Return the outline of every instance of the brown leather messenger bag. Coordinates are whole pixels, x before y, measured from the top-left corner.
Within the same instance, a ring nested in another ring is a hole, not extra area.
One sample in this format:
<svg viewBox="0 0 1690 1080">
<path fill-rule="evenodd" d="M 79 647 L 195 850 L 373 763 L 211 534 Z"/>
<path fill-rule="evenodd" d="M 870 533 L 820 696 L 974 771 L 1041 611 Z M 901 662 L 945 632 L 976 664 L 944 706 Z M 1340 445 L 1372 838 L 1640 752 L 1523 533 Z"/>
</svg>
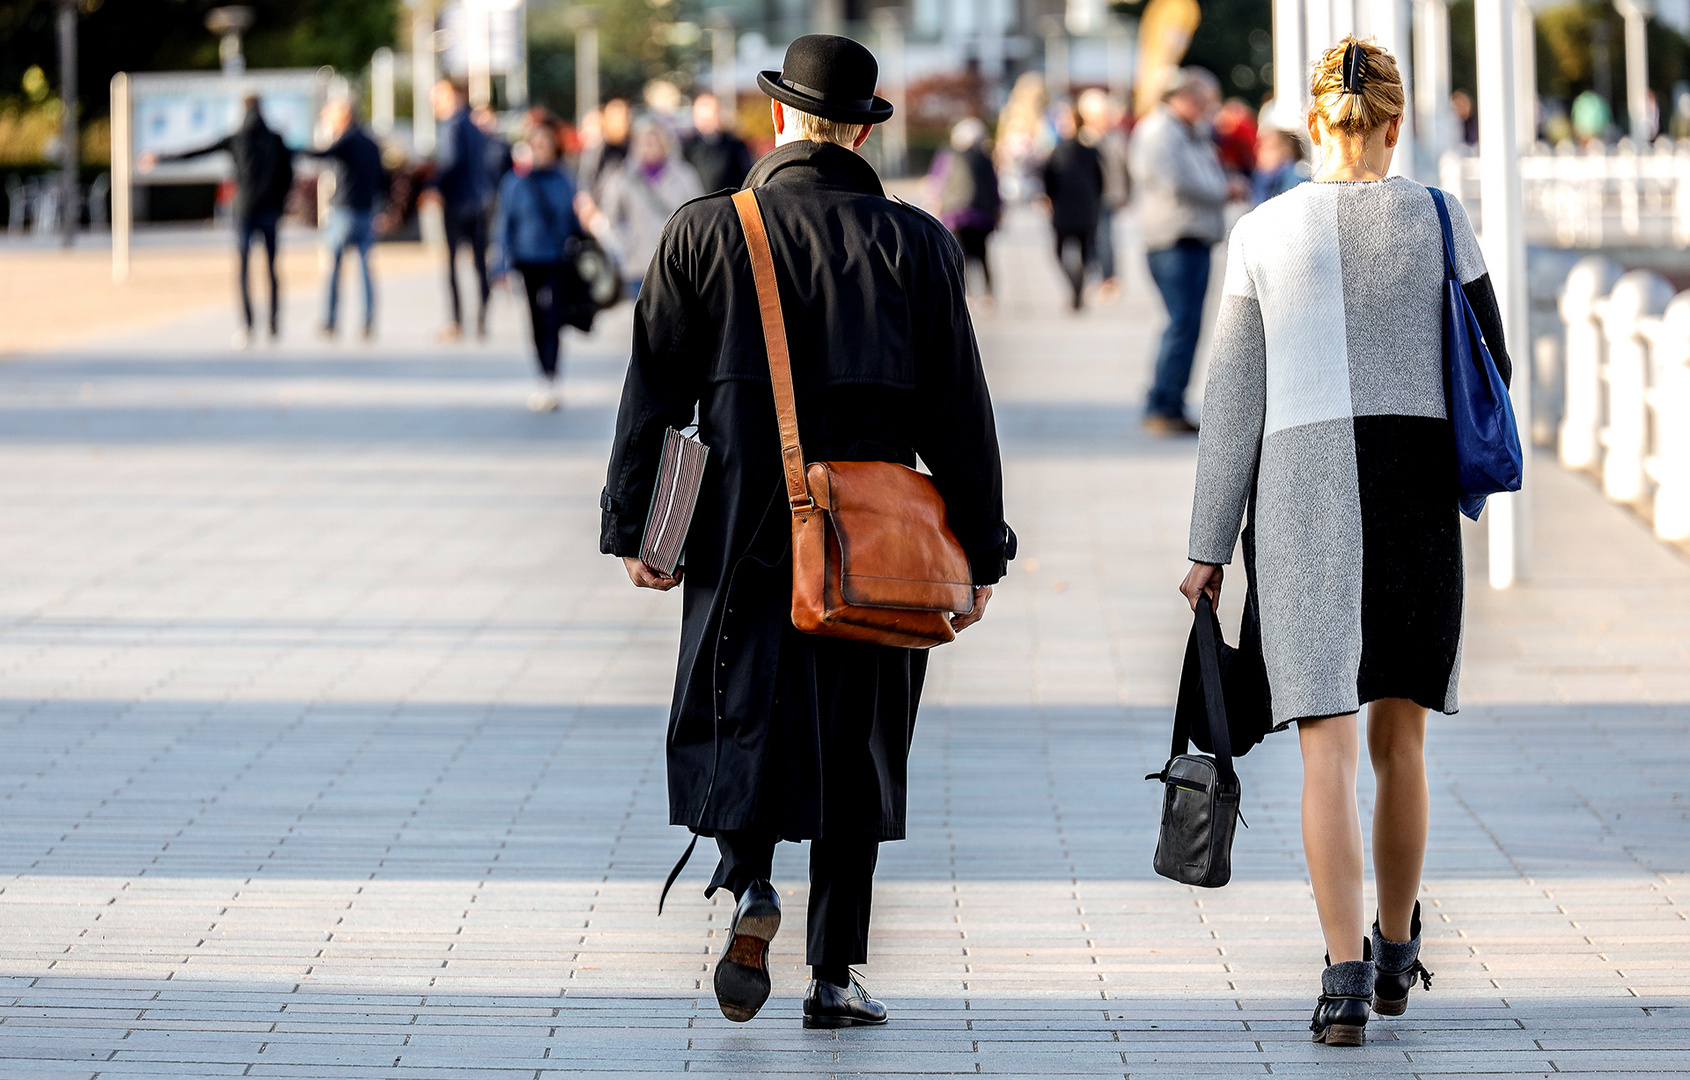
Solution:
<svg viewBox="0 0 1690 1080">
<path fill-rule="evenodd" d="M 739 191 L 733 198 L 746 236 L 766 343 L 791 520 L 793 580 L 792 621 L 801 632 L 906 648 L 927 648 L 955 639 L 949 615 L 973 611 L 971 563 L 948 525 L 944 501 L 929 476 L 893 462 L 816 462 L 805 465 L 800 444 L 795 396 L 783 316 L 767 233 L 754 190 Z"/>
</svg>

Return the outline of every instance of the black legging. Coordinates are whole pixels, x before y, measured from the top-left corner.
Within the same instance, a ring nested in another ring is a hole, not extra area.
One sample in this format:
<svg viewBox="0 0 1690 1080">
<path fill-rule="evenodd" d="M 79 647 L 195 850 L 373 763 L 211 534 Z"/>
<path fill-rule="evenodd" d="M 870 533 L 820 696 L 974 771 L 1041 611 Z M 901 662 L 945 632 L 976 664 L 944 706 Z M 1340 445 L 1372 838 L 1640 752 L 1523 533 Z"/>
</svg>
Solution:
<svg viewBox="0 0 1690 1080">
<path fill-rule="evenodd" d="M 250 332 L 254 325 L 254 314 L 249 283 L 249 268 L 251 247 L 255 237 L 261 238 L 264 245 L 270 292 L 269 329 L 272 336 L 279 334 L 279 281 L 276 268 L 277 232 L 280 211 L 267 211 L 254 214 L 240 220 L 238 228 L 239 274 L 239 290 L 245 328 Z"/>
<path fill-rule="evenodd" d="M 515 268 L 521 273 L 528 301 L 533 336 L 540 370 L 547 379 L 555 379 L 558 370 L 562 321 L 563 266 L 556 264 L 518 263 Z"/>
<path fill-rule="evenodd" d="M 1091 263 L 1096 240 L 1096 225 L 1089 229 L 1073 231 L 1062 230 L 1056 233 L 1056 254 L 1064 272 L 1068 276 L 1072 291 L 1072 307 L 1076 310 L 1082 308 L 1087 267 Z M 1077 257 L 1071 257 L 1069 253 L 1073 245 L 1078 245 Z"/>
<path fill-rule="evenodd" d="M 993 296 L 993 284 L 987 250 L 987 243 L 991 230 L 976 227 L 962 226 L 954 230 L 964 256 L 965 286 L 969 266 L 977 263 L 980 268 L 984 284 L 985 295 L 989 297 Z"/>
<path fill-rule="evenodd" d="M 485 212 L 480 207 L 458 208 L 447 206 L 445 213 L 445 233 L 447 252 L 447 271 L 453 324 L 461 328 L 463 322 L 456 268 L 456 257 L 460 244 L 469 244 L 478 287 L 479 305 L 477 311 L 477 328 L 484 331 L 490 290 L 487 267 L 488 225 Z"/>
</svg>

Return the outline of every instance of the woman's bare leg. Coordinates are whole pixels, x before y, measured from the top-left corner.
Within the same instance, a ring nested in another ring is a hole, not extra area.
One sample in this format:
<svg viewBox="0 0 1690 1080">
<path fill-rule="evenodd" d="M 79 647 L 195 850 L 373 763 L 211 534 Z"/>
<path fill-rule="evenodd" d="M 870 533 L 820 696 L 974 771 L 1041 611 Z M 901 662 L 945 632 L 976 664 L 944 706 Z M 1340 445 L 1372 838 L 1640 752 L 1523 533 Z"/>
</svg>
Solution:
<svg viewBox="0 0 1690 1080">
<path fill-rule="evenodd" d="M 1332 964 L 1362 959 L 1362 942 L 1366 932 L 1363 910 L 1363 848 L 1356 789 L 1359 748 L 1356 713 L 1299 722 L 1298 727 L 1304 765 L 1304 780 L 1301 811 L 1304 848 L 1320 920 Z"/>
<path fill-rule="evenodd" d="M 1381 699 L 1369 705 L 1367 734 L 1370 756 L 1377 780 L 1377 795 L 1373 823 L 1373 849 L 1381 934 L 1389 941 L 1409 942 L 1412 911 L 1419 890 L 1428 833 L 1429 799 L 1424 760 L 1426 709 L 1406 699 Z"/>
</svg>

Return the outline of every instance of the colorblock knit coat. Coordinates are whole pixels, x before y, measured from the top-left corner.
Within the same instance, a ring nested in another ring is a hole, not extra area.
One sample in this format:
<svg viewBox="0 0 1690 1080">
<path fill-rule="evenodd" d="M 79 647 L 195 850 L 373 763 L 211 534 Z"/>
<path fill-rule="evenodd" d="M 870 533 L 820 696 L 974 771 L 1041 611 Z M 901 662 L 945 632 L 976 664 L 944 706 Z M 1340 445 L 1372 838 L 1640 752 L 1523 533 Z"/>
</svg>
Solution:
<svg viewBox="0 0 1690 1080">
<path fill-rule="evenodd" d="M 1462 632 L 1463 570 L 1452 431 L 1447 417 L 1442 346 L 1443 240 L 1434 204 L 1424 186 L 1394 176 L 1377 182 L 1306 183 L 1270 200 L 1241 219 L 1231 234 L 1223 294 L 1205 393 L 1189 554 L 1193 562 L 1230 563 L 1247 506 L 1251 516 L 1244 540 L 1277 722 L 1348 713 L 1371 700 L 1397 696 L 1446 713 L 1455 712 Z M 1511 375 L 1494 294 L 1470 224 L 1458 201 L 1450 196 L 1456 267 L 1505 380 Z"/>
</svg>

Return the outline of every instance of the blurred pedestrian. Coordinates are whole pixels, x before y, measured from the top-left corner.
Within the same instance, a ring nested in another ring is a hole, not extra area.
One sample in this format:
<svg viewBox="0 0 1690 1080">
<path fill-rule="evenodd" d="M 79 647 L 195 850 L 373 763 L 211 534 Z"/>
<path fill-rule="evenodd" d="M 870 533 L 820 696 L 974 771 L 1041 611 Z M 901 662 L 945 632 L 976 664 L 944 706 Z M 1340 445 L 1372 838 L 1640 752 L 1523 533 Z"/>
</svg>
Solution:
<svg viewBox="0 0 1690 1080">
<path fill-rule="evenodd" d="M 988 250 L 988 239 L 998 226 L 1002 208 L 997 174 L 987 147 L 987 127 L 979 118 L 969 117 L 957 122 L 952 128 L 949 148 L 936 155 L 929 177 L 930 205 L 936 205 L 939 219 L 956 237 L 963 253 L 965 286 L 970 266 L 978 265 L 987 301 L 994 297 Z"/>
<path fill-rule="evenodd" d="M 1455 131 L 1459 141 L 1458 146 L 1477 147 L 1479 140 L 1479 130 L 1473 98 L 1464 90 L 1458 89 L 1452 92 L 1449 101 L 1450 110 L 1455 121 Z M 1588 90 L 1584 94 L 1588 94 L 1598 102 L 1605 114 L 1607 109 L 1606 101 L 1599 96 Z M 1575 100 L 1575 125 L 1577 114 L 1577 100 Z M 1607 123 L 1602 124 L 1603 134 L 1606 130 Z"/>
<path fill-rule="evenodd" d="M 1303 758 L 1302 832 L 1309 876 L 1329 956 L 1311 1026 L 1318 1043 L 1362 1046 L 1369 1014 L 1401 1015 L 1414 982 L 1432 979 L 1420 960 L 1422 929 L 1418 899 L 1429 822 L 1424 746 L 1427 709 L 1455 713 L 1462 637 L 1463 563 L 1454 439 L 1446 402 L 1443 329 L 1446 246 L 1435 202 L 1414 180 L 1388 175 L 1406 100 L 1395 60 L 1377 45 L 1347 38 L 1315 63 L 1308 131 L 1327 152 L 1313 180 L 1247 214 L 1233 230 L 1206 394 L 1190 533 L 1191 570 L 1180 588 L 1194 606 L 1202 593 L 1217 601 L 1247 507 L 1250 518 L 1243 545 L 1249 611 L 1257 613 L 1274 722 L 1297 725 Z M 1458 199 L 1447 195 L 1453 262 L 1502 378 L 1510 376 L 1498 305 L 1474 234 Z M 1363 838 L 1357 804 L 1358 713 L 1368 704 L 1366 739 L 1378 784 L 1373 816 L 1373 856 L 1378 909 L 1369 935 L 1364 913 Z"/>
<path fill-rule="evenodd" d="M 1124 109 L 1106 91 L 1091 87 L 1080 94 L 1077 104 L 1080 118 L 1082 140 L 1097 148 L 1102 160 L 1104 181 L 1095 248 L 1096 264 L 1101 280 L 1099 292 L 1107 300 L 1120 295 L 1114 230 L 1117 213 L 1125 208 L 1131 197 L 1131 182 L 1129 141 L 1122 127 Z"/>
<path fill-rule="evenodd" d="M 262 114 L 260 96 L 248 93 L 243 99 L 244 117 L 238 130 L 210 144 L 185 152 L 170 154 L 144 153 L 138 162 L 141 172 L 149 172 L 159 163 L 185 160 L 227 151 L 233 160 L 235 186 L 234 209 L 239 257 L 238 281 L 243 323 L 234 340 L 237 348 L 249 347 L 254 337 L 254 315 L 249 284 L 250 252 L 254 239 L 262 240 L 269 283 L 269 333 L 272 340 L 279 338 L 279 281 L 276 265 L 279 223 L 293 180 L 292 153 L 279 134 L 267 125 Z"/>
<path fill-rule="evenodd" d="M 1247 194 L 1242 180 L 1230 184 L 1221 166 L 1208 121 L 1219 99 L 1214 77 L 1203 69 L 1187 68 L 1171 71 L 1159 106 L 1135 128 L 1132 147 L 1139 216 L 1150 271 L 1168 311 L 1169 321 L 1160 341 L 1144 424 L 1153 434 L 1195 434 L 1197 427 L 1186 415 L 1184 402 L 1200 331 L 1211 266 L 1211 247 L 1225 237 L 1223 211 L 1230 197 Z"/>
<path fill-rule="evenodd" d="M 746 142 L 723 124 L 720 104 L 714 94 L 702 93 L 695 98 L 692 105 L 693 132 L 683 143 L 683 156 L 697 173 L 704 191 L 709 192 L 740 188 L 752 164 L 752 156 Z"/>
<path fill-rule="evenodd" d="M 528 399 L 533 411 L 554 411 L 560 406 L 557 392 L 562 330 L 571 317 L 571 307 L 581 302 L 583 287 L 569 262 L 572 242 L 580 231 L 574 208 L 575 187 L 559 163 L 556 137 L 552 126 L 533 126 L 525 141 L 527 164 L 526 173 L 511 172 L 504 177 L 499 194 L 495 232 L 498 275 L 514 270 L 521 275 L 526 294 L 540 375 L 540 386 Z"/>
<path fill-rule="evenodd" d="M 590 221 L 595 233 L 614 249 L 630 296 L 636 297 L 669 217 L 684 203 L 704 193 L 698 174 L 680 156 L 671 134 L 658 121 L 645 117 L 632 128 L 631 152 L 621 168 L 604 182 L 599 215 Z"/>
<path fill-rule="evenodd" d="M 1253 176 L 1256 166 L 1256 150 L 1259 132 L 1255 110 L 1241 99 L 1231 98 L 1221 105 L 1214 118 L 1213 126 L 1218 158 L 1225 173 L 1248 180 Z"/>
<path fill-rule="evenodd" d="M 603 198 L 603 189 L 609 178 L 621 171 L 629 156 L 632 113 L 628 102 L 621 98 L 613 98 L 605 103 L 597 113 L 593 127 L 582 132 L 589 137 L 582 151 L 577 172 L 579 193 L 588 203 L 596 205 Z M 580 214 L 583 218 L 591 216 L 591 209 L 581 209 Z"/>
<path fill-rule="evenodd" d="M 644 589 L 684 588 L 679 672 L 668 730 L 670 821 L 713 839 L 722 857 L 707 893 L 729 888 L 736 902 L 713 978 L 718 1005 L 730 1021 L 749 1021 L 770 997 L 769 942 L 781 923 L 780 894 L 769 881 L 778 842 L 811 841 L 807 957 L 813 976 L 801 1007 L 806 1028 L 885 1024 L 888 1010 L 866 992 L 852 967 L 867 962 L 874 872 L 880 843 L 905 837 L 907 760 L 928 658 L 926 651 L 803 633 L 793 627 L 789 516 L 766 342 L 746 236 L 736 204 L 725 192 L 691 202 L 675 216 L 636 308 L 633 347 L 604 494 L 601 551 L 621 557 L 631 581 Z M 952 239 L 933 218 L 886 196 L 873 168 L 853 151 L 893 109 L 874 94 L 878 65 L 867 49 L 843 37 L 809 34 L 790 44 L 782 71 L 762 72 L 778 144 L 749 175 L 779 282 L 803 447 L 792 446 L 794 462 L 840 460 L 925 463 L 945 500 L 948 523 L 970 558 L 973 610 L 950 621 L 958 631 L 978 621 L 1015 551 L 1015 537 L 1003 519 L 1001 468 L 990 399 L 967 311 Z M 661 575 L 638 559 L 666 433 L 696 421 L 711 454 L 687 543 L 684 581 Z"/>
<path fill-rule="evenodd" d="M 1304 153 L 1302 140 L 1293 133 L 1275 128 L 1265 128 L 1259 132 L 1256 156 L 1256 170 L 1252 178 L 1252 205 L 1258 205 L 1309 179 L 1310 171 Z"/>
<path fill-rule="evenodd" d="M 490 290 L 487 265 L 488 211 L 493 190 L 489 174 L 487 138 L 471 117 L 465 84 L 444 78 L 433 87 L 432 106 L 440 123 L 431 189 L 443 205 L 451 322 L 439 333 L 442 341 L 456 341 L 463 336 L 463 316 L 456 265 L 457 254 L 461 246 L 468 245 L 477 286 L 476 334 L 485 338 Z"/>
<path fill-rule="evenodd" d="M 473 109 L 471 114 L 473 122 L 486 138 L 485 160 L 490 188 L 496 193 L 504 177 L 513 167 L 512 146 L 500 129 L 498 113 L 488 105 L 482 105 Z"/>
<path fill-rule="evenodd" d="M 331 339 L 336 332 L 342 260 L 349 246 L 358 252 L 363 289 L 363 336 L 367 340 L 374 336 L 375 297 L 370 255 L 374 239 L 374 217 L 387 180 L 379 146 L 357 121 L 354 105 L 349 99 L 335 99 L 324 107 L 323 120 L 334 141 L 325 149 L 302 151 L 333 162 L 334 186 L 329 216 L 323 228 L 323 243 L 332 256 L 321 332 Z"/>
<path fill-rule="evenodd" d="M 1044 165 L 1043 176 L 1045 196 L 1049 204 L 1057 258 L 1071 285 L 1071 309 L 1078 312 L 1083 306 L 1087 268 L 1092 262 L 1101 213 L 1104 184 L 1103 158 L 1098 149 L 1079 140 L 1079 120 L 1072 106 L 1064 101 L 1058 105 L 1055 121 L 1059 141 Z"/>
<path fill-rule="evenodd" d="M 1571 115 L 1574 138 L 1586 149 L 1599 147 L 1607 141 L 1612 126 L 1612 114 L 1606 99 L 1591 90 L 1585 90 L 1574 98 L 1571 108 Z M 1469 119 L 1472 113 L 1471 101 L 1467 98 L 1466 107 Z M 1474 136 L 1471 143 L 1477 143 L 1477 128 L 1475 119 L 1473 126 Z"/>
</svg>

